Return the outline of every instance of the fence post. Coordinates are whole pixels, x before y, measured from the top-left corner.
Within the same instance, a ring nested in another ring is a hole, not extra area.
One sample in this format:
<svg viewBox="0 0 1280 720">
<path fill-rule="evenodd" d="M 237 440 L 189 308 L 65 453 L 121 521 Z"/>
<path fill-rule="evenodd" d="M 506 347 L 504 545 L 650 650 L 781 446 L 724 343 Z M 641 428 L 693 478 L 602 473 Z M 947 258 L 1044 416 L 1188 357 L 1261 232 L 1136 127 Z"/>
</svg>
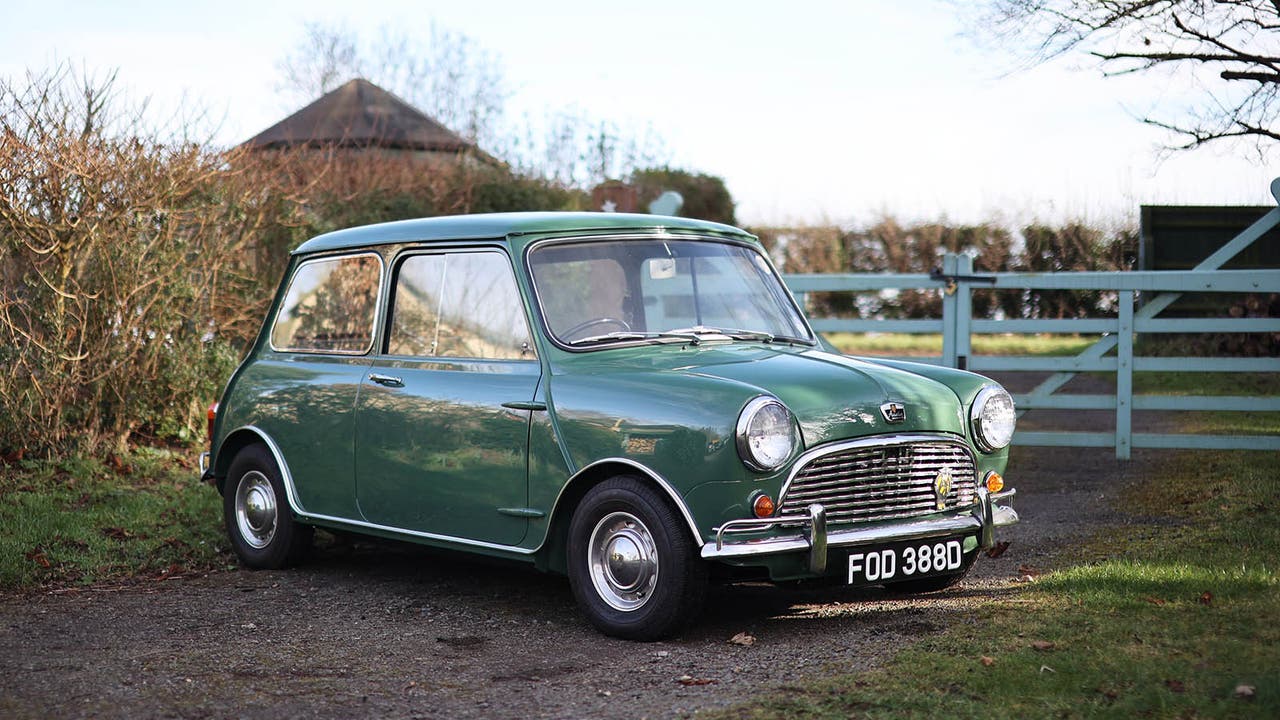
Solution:
<svg viewBox="0 0 1280 720">
<path fill-rule="evenodd" d="M 951 366 L 967 370 L 971 353 L 972 285 L 968 282 L 962 280 L 957 282 L 955 317 L 955 336 L 956 362 Z M 956 273 L 960 275 L 973 275 L 973 258 L 965 253 L 958 256 Z"/>
<path fill-rule="evenodd" d="M 956 322 L 958 298 L 958 286 L 948 286 L 943 289 L 942 306 L 943 344 L 941 362 L 943 366 L 955 368 L 957 364 L 958 349 L 957 342 L 958 335 Z M 943 256 L 943 274 L 952 275 L 958 274 L 959 255 L 948 253 Z"/>
<path fill-rule="evenodd" d="M 1127 460 L 1131 457 L 1133 379 L 1134 357 L 1134 310 L 1135 292 L 1131 290 L 1118 291 L 1119 308 L 1116 392 L 1116 431 L 1115 446 L 1117 459 Z"/>
</svg>

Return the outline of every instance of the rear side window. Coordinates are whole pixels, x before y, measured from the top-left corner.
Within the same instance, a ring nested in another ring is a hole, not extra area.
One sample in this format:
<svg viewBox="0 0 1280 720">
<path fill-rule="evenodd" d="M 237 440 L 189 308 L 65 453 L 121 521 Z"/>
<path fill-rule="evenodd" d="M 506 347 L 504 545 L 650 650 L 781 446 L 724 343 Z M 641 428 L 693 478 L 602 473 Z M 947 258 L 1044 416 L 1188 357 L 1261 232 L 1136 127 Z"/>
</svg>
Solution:
<svg viewBox="0 0 1280 720">
<path fill-rule="evenodd" d="M 271 342 L 273 349 L 280 351 L 313 352 L 347 354 L 364 354 L 371 348 L 381 279 L 381 259 L 373 253 L 309 261 L 299 266 L 295 272 L 272 329 Z"/>
</svg>

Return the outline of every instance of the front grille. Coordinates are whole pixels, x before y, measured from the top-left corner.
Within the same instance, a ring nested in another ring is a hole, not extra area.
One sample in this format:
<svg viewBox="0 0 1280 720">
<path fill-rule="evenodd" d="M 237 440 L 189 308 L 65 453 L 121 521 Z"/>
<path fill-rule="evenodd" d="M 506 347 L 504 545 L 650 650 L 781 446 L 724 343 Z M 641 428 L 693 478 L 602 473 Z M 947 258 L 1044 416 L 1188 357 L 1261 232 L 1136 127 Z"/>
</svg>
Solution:
<svg viewBox="0 0 1280 720">
<path fill-rule="evenodd" d="M 906 518 L 938 512 L 934 483 L 941 470 L 950 470 L 952 477 L 952 486 L 945 499 L 945 509 L 971 505 L 976 499 L 975 467 L 972 455 L 963 445 L 942 441 L 918 441 L 909 443 L 848 448 L 813 458 L 797 473 L 782 497 L 777 515 L 782 518 L 807 518 L 807 507 L 815 502 L 824 505 L 828 523 L 844 523 Z"/>
</svg>

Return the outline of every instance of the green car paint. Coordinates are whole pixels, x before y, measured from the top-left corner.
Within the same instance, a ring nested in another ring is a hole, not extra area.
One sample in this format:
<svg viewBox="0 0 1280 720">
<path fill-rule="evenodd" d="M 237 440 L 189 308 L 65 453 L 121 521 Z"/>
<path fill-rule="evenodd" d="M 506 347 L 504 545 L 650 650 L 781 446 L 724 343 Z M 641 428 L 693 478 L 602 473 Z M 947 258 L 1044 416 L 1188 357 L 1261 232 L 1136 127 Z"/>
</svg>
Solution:
<svg viewBox="0 0 1280 720">
<path fill-rule="evenodd" d="M 227 385 L 213 429 L 207 478 L 221 487 L 236 453 L 251 442 L 268 442 L 291 482 L 290 505 L 303 522 L 536 562 L 543 567 L 563 570 L 564 532 L 575 503 L 593 482 L 623 473 L 655 485 L 678 506 L 699 546 L 714 545 L 723 524 L 753 517 L 750 503 L 757 492 L 777 499 L 802 452 L 850 440 L 919 433 L 963 442 L 974 456 L 977 478 L 1005 469 L 1007 449 L 985 454 L 975 446 L 970 415 L 974 398 L 991 381 L 968 372 L 908 363 L 852 358 L 829 352 L 816 337 L 770 342 L 723 337 L 616 344 L 577 349 L 552 341 L 534 291 L 527 255 L 534 244 L 556 239 L 675 238 L 740 244 L 762 253 L 753 237 L 736 228 L 687 219 L 598 213 L 532 213 L 452 217 L 391 223 L 330 233 L 302 244 L 295 253 L 256 343 Z M 509 260 L 537 358 L 511 361 L 386 356 L 387 314 L 399 259 L 408 252 L 475 249 L 499 250 Z M 384 260 L 371 352 L 353 355 L 277 351 L 269 337 L 296 268 L 306 260 L 374 251 Z M 763 395 L 777 397 L 795 415 L 800 443 L 782 467 L 761 473 L 744 464 L 737 443 L 739 414 L 750 401 Z M 722 558 L 726 565 L 759 567 L 776 579 L 813 576 L 801 552 Z M 881 409 L 887 402 L 905 406 L 905 419 L 891 425 Z M 757 537 L 785 536 L 794 529 L 778 528 L 760 532 Z M 373 375 L 394 377 L 394 387 L 370 382 Z"/>
</svg>

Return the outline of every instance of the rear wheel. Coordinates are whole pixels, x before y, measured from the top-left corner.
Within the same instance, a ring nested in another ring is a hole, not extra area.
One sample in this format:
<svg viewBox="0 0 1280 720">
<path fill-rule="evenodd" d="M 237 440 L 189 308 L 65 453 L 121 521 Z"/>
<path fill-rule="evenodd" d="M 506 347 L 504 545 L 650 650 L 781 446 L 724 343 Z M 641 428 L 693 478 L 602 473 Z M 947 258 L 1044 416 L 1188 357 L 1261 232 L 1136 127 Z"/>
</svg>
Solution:
<svg viewBox="0 0 1280 720">
<path fill-rule="evenodd" d="M 620 638 L 645 641 L 656 640 L 673 634 L 698 615 L 707 588 L 707 569 L 697 552 L 697 547 L 679 515 L 658 492 L 634 476 L 618 476 L 592 488 L 577 507 L 570 523 L 568 550 L 568 574 L 577 602 L 591 623 L 603 633 Z"/>
<path fill-rule="evenodd" d="M 257 569 L 276 569 L 296 563 L 304 556 L 312 541 L 313 527 L 297 523 L 288 504 L 285 489 L 278 466 L 269 451 L 263 445 L 252 445 L 240 451 L 232 461 L 224 489 L 224 522 L 232 546 L 244 566 Z"/>
</svg>

